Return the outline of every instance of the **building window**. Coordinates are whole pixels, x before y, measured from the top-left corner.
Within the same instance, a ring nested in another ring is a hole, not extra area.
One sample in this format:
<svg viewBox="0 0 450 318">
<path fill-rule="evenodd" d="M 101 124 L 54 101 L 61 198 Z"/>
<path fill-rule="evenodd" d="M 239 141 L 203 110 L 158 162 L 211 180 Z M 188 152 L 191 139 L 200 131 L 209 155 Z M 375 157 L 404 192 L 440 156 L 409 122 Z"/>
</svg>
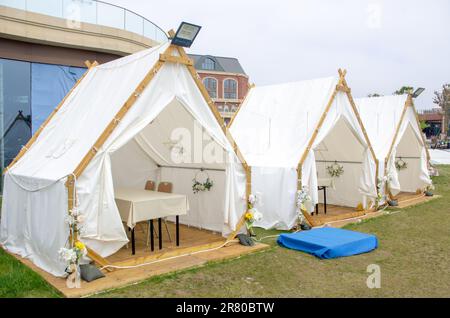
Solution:
<svg viewBox="0 0 450 318">
<path fill-rule="evenodd" d="M 53 110 L 60 102 L 74 85 L 80 77 L 86 72 L 86 68 L 64 66 L 60 65 L 53 65 L 37 63 L 32 63 L 31 84 L 32 89 L 31 93 L 32 99 L 31 103 L 32 113 L 32 132 L 35 133 Z"/>
<path fill-rule="evenodd" d="M 31 137 L 31 64 L 28 62 L 0 59 L 0 129 L 1 133 L 0 150 L 0 157 L 2 170 L 9 165 L 21 149 L 28 141 Z"/>
<path fill-rule="evenodd" d="M 233 79 L 226 79 L 224 82 L 224 98 L 227 99 L 237 99 L 237 81 Z"/>
<path fill-rule="evenodd" d="M 205 58 L 202 64 L 202 69 L 205 70 L 215 70 L 215 61 L 213 59 L 209 58 Z"/>
<path fill-rule="evenodd" d="M 211 98 L 217 98 L 217 80 L 213 78 L 208 77 L 203 80 L 204 85 L 206 88 Z"/>
<path fill-rule="evenodd" d="M 60 102 L 86 70 L 85 68 L 25 62 L 5 59 L 0 59 L 0 131 L 1 135 L 0 144 L 0 166 L 2 170 L 9 165 L 21 149 Z M 2 182 L 0 182 L 0 193 L 2 190 Z"/>
</svg>

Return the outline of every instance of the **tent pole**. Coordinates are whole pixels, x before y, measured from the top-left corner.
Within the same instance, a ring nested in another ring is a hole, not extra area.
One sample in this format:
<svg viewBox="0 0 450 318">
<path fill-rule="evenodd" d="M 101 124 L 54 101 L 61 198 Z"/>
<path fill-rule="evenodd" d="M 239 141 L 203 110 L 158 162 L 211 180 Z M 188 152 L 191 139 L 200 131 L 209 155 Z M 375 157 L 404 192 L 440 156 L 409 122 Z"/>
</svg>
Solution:
<svg viewBox="0 0 450 318">
<path fill-rule="evenodd" d="M 303 154 L 298 164 L 297 169 L 298 180 L 297 185 L 297 190 L 300 191 L 302 190 L 302 167 L 305 160 L 308 154 L 311 149 L 313 144 L 316 139 L 319 132 L 325 120 L 328 113 L 337 94 L 339 85 L 342 85 L 343 77 L 340 75 L 340 79 L 330 98 L 322 115 L 321 116 L 312 136 L 311 137 L 308 143 L 308 145 Z M 308 212 L 301 211 L 305 217 L 310 226 L 315 226 L 315 222 L 312 219 Z"/>
<path fill-rule="evenodd" d="M 344 73 L 341 69 L 337 70 L 342 78 L 342 85 L 344 86 L 347 97 L 352 107 L 352 109 L 356 117 L 361 128 L 366 142 L 376 165 L 375 181 L 376 191 L 378 195 L 378 189 L 376 185 L 377 185 L 379 176 L 379 161 L 377 158 L 369 138 L 366 130 L 355 103 L 351 93 L 351 89 L 348 86 L 345 77 L 345 70 Z M 378 208 L 378 206 L 375 207 Z"/>
<path fill-rule="evenodd" d="M 103 132 L 98 138 L 94 144 L 74 171 L 74 175 L 78 178 L 83 172 L 91 161 L 95 156 L 98 151 L 103 145 L 121 121 L 139 98 L 141 94 L 151 81 L 160 69 L 164 63 L 163 61 L 159 60 L 155 65 L 146 75 L 133 92 L 111 121 Z M 172 50 L 173 48 L 171 45 L 166 52 Z"/>
<path fill-rule="evenodd" d="M 72 88 L 58 105 L 47 118 L 37 131 L 36 131 L 32 137 L 27 143 L 20 151 L 16 157 L 4 171 L 3 173 L 5 173 L 15 165 L 25 154 L 31 147 L 48 124 L 76 88 L 93 68 L 98 65 L 97 61 L 92 62 L 86 61 L 85 63 L 88 67 L 88 69 L 78 80 Z"/>
<path fill-rule="evenodd" d="M 308 143 L 308 145 L 303 154 L 299 162 L 298 167 L 301 167 L 306 159 L 307 156 L 313 145 L 314 141 L 315 141 L 320 130 L 324 122 L 336 96 L 338 92 L 338 87 L 342 85 L 343 79 L 343 77 L 341 76 L 338 84 L 332 94 L 328 102 L 324 111 L 321 116 L 312 136 L 311 137 Z"/>
<path fill-rule="evenodd" d="M 306 212 L 302 210 L 301 211 L 307 222 L 312 227 L 320 225 L 321 224 L 316 223 L 315 221 L 307 211 Z M 297 168 L 297 189 L 300 190 L 302 189 L 302 166 L 299 166 L 298 170 Z"/>
<path fill-rule="evenodd" d="M 384 163 L 385 167 L 385 175 L 387 175 L 388 163 L 393 151 L 393 148 L 396 141 L 403 121 L 406 114 L 406 112 L 409 106 L 411 106 L 412 99 L 411 95 L 408 95 L 408 97 L 405 103 L 398 123 L 397 124 L 396 130 L 394 136 Z M 390 189 L 388 184 L 387 182 L 385 186 L 387 194 L 391 200 L 394 200 L 395 198 Z"/>
<path fill-rule="evenodd" d="M 409 96 L 408 99 L 406 101 L 402 111 L 401 116 L 397 125 L 394 137 L 391 143 L 388 153 L 386 157 L 386 160 L 390 160 L 389 159 L 392 154 L 394 145 L 397 139 L 400 129 L 408 108 L 411 104 L 412 101 Z"/>
<path fill-rule="evenodd" d="M 385 172 L 387 172 L 387 170 L 388 162 L 392 154 L 394 145 L 398 137 L 399 132 L 403 121 L 407 111 L 408 107 L 412 107 L 415 117 L 417 123 L 420 128 L 420 122 L 415 107 L 411 93 L 410 95 L 409 93 L 406 101 L 401 115 L 400 120 L 397 126 L 395 134 L 392 142 L 387 156 L 385 159 Z M 420 130 L 421 135 L 421 139 L 426 150 L 427 157 L 427 161 L 429 164 L 430 160 L 430 155 L 427 147 L 426 146 L 426 142 L 423 135 L 421 131 Z M 395 197 L 387 186 L 387 191 L 390 198 L 391 199 L 395 199 Z"/>
</svg>

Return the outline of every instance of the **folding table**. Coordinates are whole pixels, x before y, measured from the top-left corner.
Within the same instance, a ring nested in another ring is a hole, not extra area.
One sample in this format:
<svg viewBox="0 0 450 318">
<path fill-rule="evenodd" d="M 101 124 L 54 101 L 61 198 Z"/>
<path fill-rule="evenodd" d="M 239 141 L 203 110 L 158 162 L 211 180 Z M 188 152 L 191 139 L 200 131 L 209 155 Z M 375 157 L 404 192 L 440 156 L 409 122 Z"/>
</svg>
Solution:
<svg viewBox="0 0 450 318">
<path fill-rule="evenodd" d="M 115 188 L 115 199 L 122 221 L 125 222 L 131 231 L 132 239 L 132 254 L 135 255 L 135 238 L 134 231 L 135 225 L 139 222 L 150 221 L 151 248 L 152 252 L 154 250 L 153 227 L 153 220 L 158 219 L 159 241 L 159 249 L 162 249 L 161 221 L 163 217 L 176 216 L 176 243 L 179 247 L 179 215 L 186 215 L 189 208 L 188 200 L 186 195 L 128 188 Z"/>
</svg>

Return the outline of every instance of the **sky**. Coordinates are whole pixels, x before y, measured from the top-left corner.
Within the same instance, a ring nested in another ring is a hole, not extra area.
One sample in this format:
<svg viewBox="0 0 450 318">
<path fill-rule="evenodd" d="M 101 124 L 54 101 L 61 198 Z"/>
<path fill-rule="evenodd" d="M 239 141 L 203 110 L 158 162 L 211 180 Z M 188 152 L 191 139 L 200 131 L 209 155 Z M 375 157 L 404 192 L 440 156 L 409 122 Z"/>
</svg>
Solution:
<svg viewBox="0 0 450 318">
<path fill-rule="evenodd" d="M 417 109 L 433 108 L 433 92 L 440 89 L 443 83 L 450 83 L 450 1 L 444 0 L 249 0 L 105 0 L 110 3 L 124 7 L 142 15 L 165 30 L 176 29 L 182 21 L 201 25 L 202 29 L 188 53 L 206 54 L 238 58 L 251 81 L 257 85 L 265 85 L 324 77 L 336 75 L 338 68 L 347 69 L 347 80 L 354 97 L 363 97 L 371 93 L 389 95 L 402 86 L 425 87 L 425 91 L 415 102 Z"/>
</svg>

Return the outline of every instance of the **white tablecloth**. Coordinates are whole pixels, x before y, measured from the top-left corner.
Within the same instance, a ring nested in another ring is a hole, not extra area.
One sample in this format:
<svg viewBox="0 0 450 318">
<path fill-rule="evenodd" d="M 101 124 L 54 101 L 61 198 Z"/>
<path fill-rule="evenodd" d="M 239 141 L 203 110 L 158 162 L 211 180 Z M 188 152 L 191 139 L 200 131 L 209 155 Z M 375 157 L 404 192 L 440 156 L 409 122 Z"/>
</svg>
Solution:
<svg viewBox="0 0 450 318">
<path fill-rule="evenodd" d="M 317 183 L 318 181 L 318 187 L 326 187 L 333 188 L 334 190 L 335 186 L 334 183 L 333 178 L 318 178 Z"/>
<path fill-rule="evenodd" d="M 166 217 L 178 215 L 186 215 L 189 208 L 188 200 L 186 195 L 159 192 L 153 191 L 124 188 L 115 188 L 115 200 L 121 216 L 122 221 L 126 222 L 129 227 L 132 228 L 139 222 Z"/>
</svg>

